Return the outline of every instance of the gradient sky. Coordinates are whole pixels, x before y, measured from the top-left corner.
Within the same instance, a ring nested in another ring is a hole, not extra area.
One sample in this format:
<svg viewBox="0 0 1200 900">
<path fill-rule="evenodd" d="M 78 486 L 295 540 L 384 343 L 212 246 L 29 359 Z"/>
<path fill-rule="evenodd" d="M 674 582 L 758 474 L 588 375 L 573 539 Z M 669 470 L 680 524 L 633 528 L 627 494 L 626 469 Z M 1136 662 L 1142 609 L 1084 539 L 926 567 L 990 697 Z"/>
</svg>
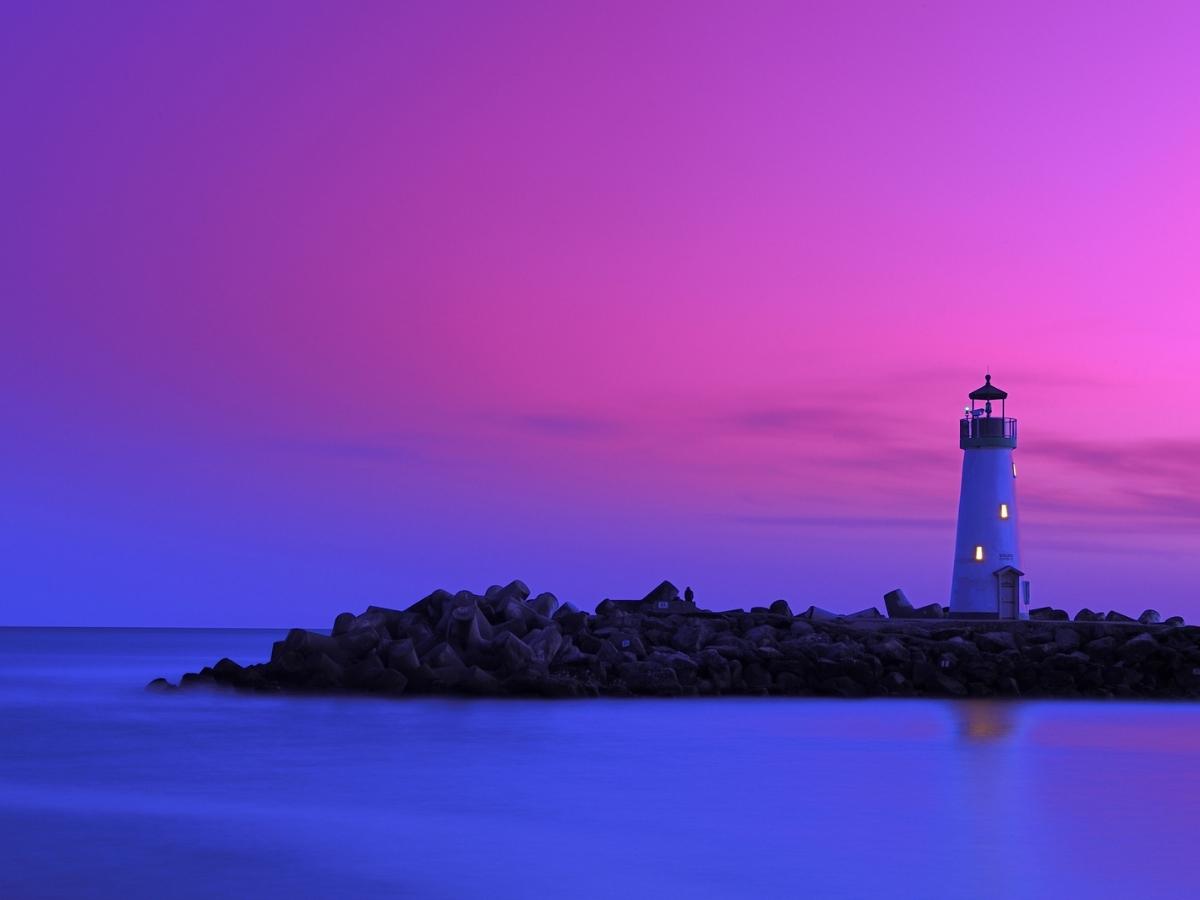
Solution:
<svg viewBox="0 0 1200 900">
<path fill-rule="evenodd" d="M 667 576 L 716 609 L 786 598 L 796 607 L 863 608 L 900 585 L 915 602 L 948 601 L 960 463 L 956 417 L 988 365 L 1018 419 L 1023 556 L 1035 604 L 1200 615 L 1200 414 L 1196 402 L 1200 213 L 1200 11 L 1196 4 L 998 3 L 54 3 L 6 3 L 0 17 L 0 205 L 3 624 L 320 625 L 369 603 L 404 606 L 436 587 L 480 589 L 515 577 L 588 607 L 605 596 L 639 596 Z"/>
</svg>

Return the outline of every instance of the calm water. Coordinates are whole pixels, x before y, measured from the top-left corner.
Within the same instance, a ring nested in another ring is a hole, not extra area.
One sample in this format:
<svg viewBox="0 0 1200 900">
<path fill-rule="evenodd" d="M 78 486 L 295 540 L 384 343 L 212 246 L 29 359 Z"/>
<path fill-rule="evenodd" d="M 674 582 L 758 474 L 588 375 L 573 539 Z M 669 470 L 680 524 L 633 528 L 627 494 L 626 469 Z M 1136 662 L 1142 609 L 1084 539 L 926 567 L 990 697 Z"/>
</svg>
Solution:
<svg viewBox="0 0 1200 900">
<path fill-rule="evenodd" d="M 0 629 L 0 897 L 611 897 L 864 896 L 937 897 L 1189 896 L 1198 890 L 1190 867 L 1200 786 L 1200 706 L 1173 705 L 780 700 L 527 702 L 286 700 L 214 695 L 162 696 L 141 690 L 156 675 L 175 676 L 228 655 L 242 662 L 261 660 L 281 631 Z"/>
</svg>

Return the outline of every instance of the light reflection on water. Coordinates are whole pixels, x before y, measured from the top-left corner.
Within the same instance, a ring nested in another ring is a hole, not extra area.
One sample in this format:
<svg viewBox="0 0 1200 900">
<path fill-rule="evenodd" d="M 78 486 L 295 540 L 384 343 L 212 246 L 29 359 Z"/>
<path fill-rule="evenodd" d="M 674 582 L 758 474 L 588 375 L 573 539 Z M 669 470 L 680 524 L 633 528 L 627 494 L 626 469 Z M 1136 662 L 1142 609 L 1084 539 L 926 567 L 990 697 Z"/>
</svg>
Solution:
<svg viewBox="0 0 1200 900">
<path fill-rule="evenodd" d="M 985 742 L 1003 739 L 1012 733 L 1016 720 L 1016 709 L 1015 704 L 980 700 L 964 700 L 954 704 L 951 708 L 958 721 L 957 733 L 968 742 Z"/>
<path fill-rule="evenodd" d="M 1185 896 L 1193 891 L 1187 861 L 1197 793 L 1200 707 L 1164 704 L 783 700 L 511 702 L 413 700 L 400 702 L 146 694 L 141 685 L 159 674 L 175 677 L 227 654 L 244 663 L 262 658 L 282 632 L 0 629 L 0 855 L 0 897 L 162 897 L 262 896 L 321 897 L 737 896 L 916 897 Z"/>
</svg>

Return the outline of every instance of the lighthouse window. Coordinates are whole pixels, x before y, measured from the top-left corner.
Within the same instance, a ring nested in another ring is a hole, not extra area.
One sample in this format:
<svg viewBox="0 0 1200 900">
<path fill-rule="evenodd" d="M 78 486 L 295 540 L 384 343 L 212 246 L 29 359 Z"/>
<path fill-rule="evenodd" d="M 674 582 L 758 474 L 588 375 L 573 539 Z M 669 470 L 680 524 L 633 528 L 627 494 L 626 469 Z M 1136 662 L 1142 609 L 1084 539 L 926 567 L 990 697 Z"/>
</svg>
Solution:
<svg viewBox="0 0 1200 900">
<path fill-rule="evenodd" d="M 1009 518 L 1009 513 L 1008 504 L 1004 503 L 1000 504 L 999 514 L 1001 519 L 1005 519 Z"/>
<path fill-rule="evenodd" d="M 974 557 L 975 561 L 982 561 L 984 558 L 984 549 L 982 545 L 976 545 L 974 553 Z"/>
</svg>

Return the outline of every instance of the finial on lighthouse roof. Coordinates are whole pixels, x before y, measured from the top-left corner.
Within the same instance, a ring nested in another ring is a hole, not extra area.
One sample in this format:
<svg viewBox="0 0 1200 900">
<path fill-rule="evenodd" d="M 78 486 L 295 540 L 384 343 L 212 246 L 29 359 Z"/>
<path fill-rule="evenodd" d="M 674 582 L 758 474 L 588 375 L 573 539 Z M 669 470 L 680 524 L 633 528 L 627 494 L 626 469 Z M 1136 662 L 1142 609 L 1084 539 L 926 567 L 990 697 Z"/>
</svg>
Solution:
<svg viewBox="0 0 1200 900">
<path fill-rule="evenodd" d="M 1003 400 L 1007 398 L 1007 393 L 992 385 L 990 373 L 985 375 L 985 385 L 974 391 L 969 394 L 969 398 L 973 400 Z"/>
</svg>

